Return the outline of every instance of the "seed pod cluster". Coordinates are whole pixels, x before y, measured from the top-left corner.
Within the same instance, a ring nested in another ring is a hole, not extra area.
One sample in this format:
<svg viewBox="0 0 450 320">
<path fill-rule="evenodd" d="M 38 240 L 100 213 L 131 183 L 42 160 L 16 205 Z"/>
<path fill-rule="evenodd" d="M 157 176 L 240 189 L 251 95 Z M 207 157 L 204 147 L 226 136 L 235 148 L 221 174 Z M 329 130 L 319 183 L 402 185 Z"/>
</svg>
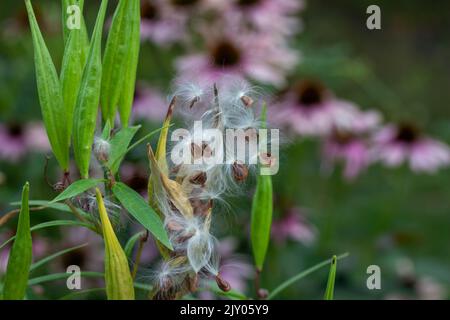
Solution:
<svg viewBox="0 0 450 320">
<path fill-rule="evenodd" d="M 220 201 L 241 186 L 248 178 L 250 169 L 247 160 L 251 158 L 258 158 L 258 154 L 250 154 L 241 160 L 233 154 L 226 154 L 222 162 L 211 161 L 217 152 L 215 143 L 207 139 L 195 140 L 195 122 L 190 130 L 191 135 L 181 140 L 173 149 L 181 147 L 189 153 L 188 161 L 181 163 L 166 163 L 166 151 L 163 157 L 149 148 L 151 175 L 149 186 L 151 202 L 157 207 L 163 219 L 174 250 L 167 255 L 160 272 L 153 294 L 153 299 L 172 299 L 194 291 L 198 287 L 199 278 L 205 277 L 214 279 L 221 290 L 227 291 L 231 289 L 230 284 L 219 273 L 218 241 L 211 233 L 214 203 Z M 177 106 L 186 110 L 207 107 L 196 120 L 200 120 L 203 128 L 217 129 L 225 140 L 227 129 L 239 129 L 244 131 L 248 129 L 257 129 L 259 124 L 254 111 L 256 103 L 248 89 L 241 81 L 226 79 L 221 85 L 208 87 L 192 92 L 182 88 L 177 88 L 176 92 L 181 92 L 185 96 L 176 96 Z M 158 150 L 166 150 L 165 146 L 158 145 Z M 199 88 L 190 83 L 186 88 Z M 166 137 L 160 137 L 160 143 L 166 141 Z M 243 143 L 248 143 L 249 139 L 242 139 Z M 175 104 L 171 104 L 170 115 Z M 205 93 L 199 96 L 199 92 Z"/>
</svg>

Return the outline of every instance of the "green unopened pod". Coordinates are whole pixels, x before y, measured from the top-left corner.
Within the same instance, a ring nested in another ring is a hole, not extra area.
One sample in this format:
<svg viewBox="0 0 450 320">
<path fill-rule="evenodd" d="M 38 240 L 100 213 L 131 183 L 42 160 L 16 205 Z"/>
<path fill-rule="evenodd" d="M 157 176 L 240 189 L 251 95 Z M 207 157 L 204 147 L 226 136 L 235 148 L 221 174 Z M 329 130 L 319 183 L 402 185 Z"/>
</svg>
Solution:
<svg viewBox="0 0 450 320">
<path fill-rule="evenodd" d="M 6 274 L 4 282 L 3 299 L 8 300 L 22 300 L 25 295 L 32 258 L 32 241 L 30 229 L 29 204 L 29 185 L 27 182 L 23 188 L 22 196 L 22 200 L 17 229 L 16 236 L 9 256 Z"/>
</svg>

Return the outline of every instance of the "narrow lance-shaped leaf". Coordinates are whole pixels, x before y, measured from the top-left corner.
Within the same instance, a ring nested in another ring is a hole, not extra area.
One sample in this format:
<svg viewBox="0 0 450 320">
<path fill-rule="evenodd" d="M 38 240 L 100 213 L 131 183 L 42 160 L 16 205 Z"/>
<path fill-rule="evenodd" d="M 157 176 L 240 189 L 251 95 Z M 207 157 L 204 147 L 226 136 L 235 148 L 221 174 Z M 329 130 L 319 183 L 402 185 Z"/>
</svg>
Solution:
<svg viewBox="0 0 450 320">
<path fill-rule="evenodd" d="M 251 239 L 253 252 L 256 268 L 260 271 L 262 270 L 269 242 L 270 238 L 270 232 L 272 220 L 273 202 L 272 200 L 273 194 L 272 180 L 270 175 L 258 175 L 256 189 L 253 199 L 251 217 Z M 265 122 L 266 108 L 264 105 L 263 116 Z"/>
<path fill-rule="evenodd" d="M 82 178 L 88 178 L 89 172 L 89 166 L 98 111 L 98 107 L 100 96 L 100 91 L 102 70 L 101 57 L 101 38 L 106 9 L 108 1 L 102 0 L 93 33 L 92 39 L 86 64 L 84 70 L 78 95 L 74 114 L 73 135 L 73 143 L 75 158 L 78 167 Z"/>
<path fill-rule="evenodd" d="M 111 147 L 108 162 L 108 166 L 112 174 L 117 173 L 121 162 L 126 154 L 131 141 L 141 126 L 137 126 L 129 127 L 122 129 L 114 135 L 110 142 Z"/>
<path fill-rule="evenodd" d="M 83 179 L 76 181 L 67 187 L 66 189 L 50 202 L 51 203 L 52 203 L 72 198 L 94 187 L 100 183 L 104 181 L 104 179 Z"/>
<path fill-rule="evenodd" d="M 105 246 L 105 280 L 107 296 L 109 300 L 134 300 L 135 296 L 133 282 L 129 268 L 128 261 L 126 256 L 115 234 L 105 208 L 102 196 L 99 190 L 96 188 L 96 196 L 98 204 L 99 213 L 102 225 L 103 235 Z"/>
<path fill-rule="evenodd" d="M 128 126 L 128 124 L 132 108 L 135 91 L 136 76 L 137 66 L 139 61 L 140 41 L 140 1 L 134 1 L 134 6 L 132 12 L 132 20 L 131 24 L 132 28 L 130 39 L 130 48 L 126 64 L 126 69 L 124 75 L 125 82 L 124 82 L 122 91 L 119 102 L 119 112 L 122 126 L 124 127 Z"/>
<path fill-rule="evenodd" d="M 69 153 L 70 137 L 67 136 L 66 117 L 61 87 L 56 70 L 49 52 L 46 46 L 38 25 L 30 0 L 25 0 L 33 40 L 37 87 L 42 114 L 47 134 L 54 154 L 59 164 L 64 171 L 67 171 L 69 166 Z"/>
<path fill-rule="evenodd" d="M 162 221 L 157 214 L 138 193 L 121 182 L 116 182 L 112 188 L 114 194 L 120 202 L 135 219 L 137 220 L 159 240 L 163 244 L 168 248 L 172 250 L 172 247 Z"/>
<path fill-rule="evenodd" d="M 337 256 L 333 256 L 332 259 L 329 274 L 326 291 L 325 290 L 324 299 L 327 300 L 333 300 L 334 292 L 334 287 L 336 274 L 337 260 Z"/>
<path fill-rule="evenodd" d="M 69 141 L 69 145 L 72 132 L 73 120 L 73 116 L 80 85 L 89 47 L 87 35 L 82 14 L 83 0 L 63 0 L 63 12 L 65 8 L 74 10 L 73 17 L 69 17 L 64 20 L 65 27 L 64 29 L 67 33 L 67 41 L 65 41 L 65 47 L 60 78 L 66 118 L 65 124 Z M 74 24 L 71 29 L 67 28 L 67 24 Z M 68 21 L 73 18 L 76 21 Z"/>
<path fill-rule="evenodd" d="M 4 287 L 3 298 L 7 300 L 19 300 L 23 299 L 25 295 L 32 258 L 32 241 L 30 229 L 30 223 L 28 199 L 29 197 L 29 185 L 27 182 L 23 188 L 22 197 L 22 204 L 17 227 L 16 237 L 9 256 L 8 264 L 5 278 Z"/>
<path fill-rule="evenodd" d="M 102 82 L 101 98 L 102 114 L 104 121 L 110 120 L 112 123 L 115 117 L 119 100 L 125 84 L 129 82 L 134 82 L 136 79 L 129 79 L 123 76 L 130 70 L 132 71 L 136 69 L 137 59 L 131 59 L 135 49 L 136 36 L 139 43 L 139 16 L 135 16 L 139 12 L 140 0 L 130 0 L 126 1 L 119 1 L 119 3 L 113 17 L 105 50 L 104 59 L 104 68 Z"/>
</svg>

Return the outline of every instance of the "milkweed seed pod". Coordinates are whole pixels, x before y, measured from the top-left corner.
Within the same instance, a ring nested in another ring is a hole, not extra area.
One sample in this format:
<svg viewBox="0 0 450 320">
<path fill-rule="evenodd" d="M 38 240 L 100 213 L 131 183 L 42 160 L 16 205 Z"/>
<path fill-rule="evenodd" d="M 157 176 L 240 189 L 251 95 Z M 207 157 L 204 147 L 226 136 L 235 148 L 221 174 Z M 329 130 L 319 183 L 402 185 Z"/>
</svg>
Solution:
<svg viewBox="0 0 450 320">
<path fill-rule="evenodd" d="M 201 278 L 213 278 L 221 290 L 227 291 L 231 289 L 230 284 L 219 274 L 220 258 L 218 252 L 218 241 L 211 233 L 214 203 L 220 201 L 226 196 L 234 192 L 248 177 L 253 163 L 248 163 L 250 159 L 259 159 L 258 150 L 249 148 L 249 154 L 240 157 L 226 154 L 226 159 L 218 159 L 217 155 L 229 152 L 232 148 L 228 146 L 220 145 L 224 152 L 218 154 L 217 142 L 203 133 L 197 136 L 198 125 L 207 130 L 214 129 L 216 139 L 224 141 L 227 137 L 227 131 L 239 130 L 243 135 L 240 141 L 245 147 L 258 138 L 257 132 L 261 123 L 255 114 L 255 110 L 258 106 L 254 88 L 244 81 L 226 77 L 220 84 L 178 84 L 164 124 L 169 125 L 174 110 L 182 113 L 191 123 L 183 138 L 169 147 L 167 143 L 168 131 L 162 131 L 155 154 L 149 146 L 148 152 L 151 174 L 149 185 L 149 197 L 160 213 L 174 250 L 165 254 L 165 260 L 155 286 L 154 299 L 173 299 L 185 293 L 195 291 Z M 184 161 L 174 162 L 172 152 L 185 151 Z M 171 162 L 167 160 L 167 155 L 171 155 Z"/>
</svg>

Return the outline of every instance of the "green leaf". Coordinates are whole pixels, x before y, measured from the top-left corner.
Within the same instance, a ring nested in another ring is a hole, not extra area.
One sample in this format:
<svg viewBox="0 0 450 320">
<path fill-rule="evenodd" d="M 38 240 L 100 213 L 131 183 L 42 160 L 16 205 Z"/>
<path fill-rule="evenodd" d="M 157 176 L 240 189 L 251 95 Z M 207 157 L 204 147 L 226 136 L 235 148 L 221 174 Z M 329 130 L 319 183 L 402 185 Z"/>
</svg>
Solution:
<svg viewBox="0 0 450 320">
<path fill-rule="evenodd" d="M 65 204 L 61 203 L 51 203 L 50 201 L 44 200 L 29 200 L 29 205 L 33 207 L 45 207 L 41 210 L 43 210 L 47 208 L 54 209 L 60 211 L 67 212 L 71 212 L 70 208 Z M 13 202 L 9 205 L 15 206 L 19 206 L 22 204 L 19 202 Z"/>
<path fill-rule="evenodd" d="M 32 259 L 32 241 L 30 227 L 29 204 L 28 205 L 29 191 L 28 181 L 23 188 L 22 197 L 22 204 L 17 227 L 16 238 L 10 252 L 4 284 L 3 298 L 6 300 L 21 300 L 24 298 Z"/>
<path fill-rule="evenodd" d="M 89 167 L 98 111 L 98 107 L 100 96 L 101 79 L 102 73 L 101 50 L 101 39 L 104 20 L 108 1 L 102 0 L 94 29 L 86 65 L 84 69 L 74 113 L 73 136 L 73 144 L 75 159 L 82 178 L 88 178 L 89 174 Z"/>
<path fill-rule="evenodd" d="M 270 238 L 270 231 L 272 222 L 273 202 L 272 198 L 273 194 L 272 179 L 270 175 L 258 175 L 257 180 L 257 185 L 253 199 L 251 215 L 251 240 L 255 265 L 260 272 L 263 268 L 265 258 Z M 264 104 L 263 109 L 263 121 L 265 124 L 266 118 L 266 107 Z"/>
<path fill-rule="evenodd" d="M 72 275 L 71 273 L 54 273 L 56 274 L 52 274 L 41 276 L 28 280 L 28 286 L 32 286 L 41 284 L 53 281 L 65 279 Z M 83 277 L 92 277 L 97 278 L 104 277 L 104 274 L 99 272 L 92 272 L 89 271 L 85 272 L 80 272 L 80 276 Z"/>
<path fill-rule="evenodd" d="M 127 258 L 115 234 L 110 221 L 104 205 L 102 196 L 99 190 L 96 188 L 96 195 L 102 227 L 103 235 L 105 246 L 105 281 L 108 300 L 134 300 L 135 296 L 132 277 L 130 271 Z"/>
<path fill-rule="evenodd" d="M 168 237 L 167 233 L 161 220 L 157 214 L 137 192 L 120 182 L 118 182 L 113 186 L 112 190 L 114 194 L 120 202 L 133 217 L 155 236 L 155 238 L 161 242 L 165 246 L 171 250 L 173 249 Z"/>
<path fill-rule="evenodd" d="M 94 226 L 90 225 L 90 224 L 75 220 L 53 220 L 55 221 L 51 221 L 38 224 L 32 227 L 31 227 L 30 231 L 34 231 L 51 227 L 64 226 L 82 226 L 94 231 L 95 230 Z M 16 236 L 13 236 L 0 245 L 0 250 L 16 238 Z"/>
<path fill-rule="evenodd" d="M 304 271 L 303 271 L 287 280 L 281 284 L 272 291 L 271 292 L 268 297 L 269 300 L 272 299 L 288 287 L 310 274 L 328 265 L 332 262 L 332 259 L 328 259 L 314 266 Z M 347 252 L 336 257 L 336 260 L 339 260 L 345 258 L 349 255 Z"/>
<path fill-rule="evenodd" d="M 139 1 L 135 1 L 133 10 L 132 11 L 132 29 L 130 39 L 130 48 L 126 63 L 126 68 L 124 76 L 126 80 L 123 84 L 123 89 L 121 93 L 119 104 L 119 112 L 122 126 L 124 127 L 128 126 L 128 124 L 132 108 L 135 93 L 136 73 L 139 59 L 140 41 L 140 6 Z"/>
<path fill-rule="evenodd" d="M 83 1 L 73 0 L 63 0 L 63 8 L 71 8 L 72 5 L 78 5 L 80 11 L 80 29 L 75 29 L 69 30 L 66 25 L 68 17 L 64 19 L 64 25 L 65 37 L 67 35 L 67 41 L 65 41 L 65 47 L 61 71 L 60 79 L 66 117 L 65 125 L 69 139 L 69 144 L 72 133 L 74 111 L 82 77 L 83 71 L 85 65 L 89 46 L 84 21 L 82 18 L 82 13 Z"/>
<path fill-rule="evenodd" d="M 128 88 L 132 85 L 134 95 L 134 86 L 137 63 L 136 46 L 138 55 L 139 49 L 140 0 L 129 0 L 127 1 L 120 1 L 115 11 L 112 21 L 106 45 L 104 57 L 104 70 L 102 79 L 101 102 L 103 119 L 113 122 L 115 118 L 118 103 L 124 88 Z M 126 118 L 126 122 L 121 122 L 125 128 L 128 124 L 128 118 Z M 135 74 L 133 78 L 129 78 L 131 74 Z"/>
<path fill-rule="evenodd" d="M 30 268 L 30 272 L 31 272 L 40 267 L 63 255 L 65 254 L 84 247 L 88 245 L 88 243 L 84 244 L 65 249 L 48 256 L 32 264 Z"/>
<path fill-rule="evenodd" d="M 36 74 L 36 80 L 42 115 L 49 140 L 54 154 L 59 164 L 64 171 L 67 171 L 69 167 L 69 154 L 70 138 L 67 134 L 67 123 L 61 87 L 56 70 L 51 57 L 39 28 L 30 0 L 25 0 L 29 20 L 33 39 L 34 55 Z"/>
<path fill-rule="evenodd" d="M 126 244 L 124 248 L 124 251 L 127 257 L 130 258 L 132 253 L 132 251 L 136 243 L 145 233 L 146 232 L 139 232 L 137 233 L 131 237 L 129 239 Z"/>
<path fill-rule="evenodd" d="M 96 186 L 100 183 L 106 180 L 103 179 L 82 179 L 76 181 L 70 185 L 61 193 L 49 203 L 53 203 L 72 198 Z"/>
<path fill-rule="evenodd" d="M 105 125 L 102 132 L 101 138 L 104 140 L 110 140 L 111 131 L 112 129 L 110 121 L 108 120 Z"/>
<path fill-rule="evenodd" d="M 334 288 L 336 273 L 337 261 L 337 257 L 333 255 L 331 262 L 331 264 L 329 274 L 326 291 L 325 290 L 324 300 L 333 300 L 334 292 Z"/>
<path fill-rule="evenodd" d="M 138 126 L 128 127 L 122 129 L 114 135 L 110 142 L 111 147 L 110 148 L 110 152 L 108 162 L 108 166 L 112 174 L 116 174 L 119 168 L 120 164 L 127 152 L 129 144 L 141 126 L 139 124 Z"/>
</svg>

